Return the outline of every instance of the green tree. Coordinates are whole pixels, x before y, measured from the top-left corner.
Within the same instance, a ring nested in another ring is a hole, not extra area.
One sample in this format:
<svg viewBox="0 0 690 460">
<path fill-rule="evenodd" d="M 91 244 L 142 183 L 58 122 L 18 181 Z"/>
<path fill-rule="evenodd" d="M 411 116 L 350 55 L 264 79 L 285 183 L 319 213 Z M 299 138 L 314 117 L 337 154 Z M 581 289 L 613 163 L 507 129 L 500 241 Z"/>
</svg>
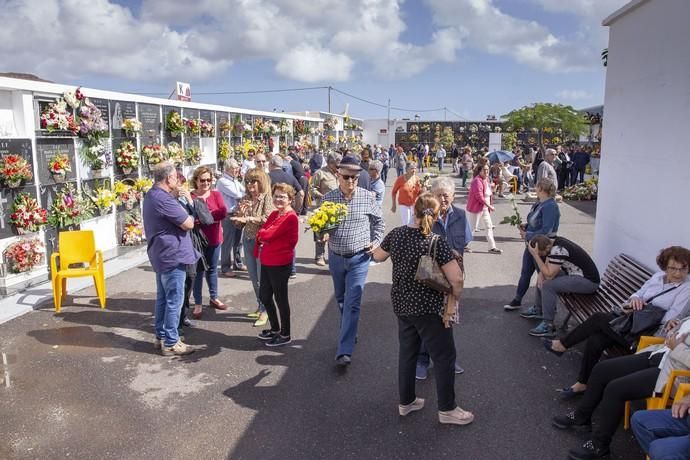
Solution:
<svg viewBox="0 0 690 460">
<path fill-rule="evenodd" d="M 560 129 L 564 138 L 576 138 L 581 134 L 586 133 L 586 122 L 582 114 L 572 107 L 559 104 L 545 103 L 536 103 L 512 111 L 502 116 L 510 127 L 511 126 L 515 129 L 519 129 L 523 128 L 527 130 L 536 129 L 539 146 L 543 148 L 543 136 L 545 128 L 549 128 L 555 131 Z"/>
</svg>

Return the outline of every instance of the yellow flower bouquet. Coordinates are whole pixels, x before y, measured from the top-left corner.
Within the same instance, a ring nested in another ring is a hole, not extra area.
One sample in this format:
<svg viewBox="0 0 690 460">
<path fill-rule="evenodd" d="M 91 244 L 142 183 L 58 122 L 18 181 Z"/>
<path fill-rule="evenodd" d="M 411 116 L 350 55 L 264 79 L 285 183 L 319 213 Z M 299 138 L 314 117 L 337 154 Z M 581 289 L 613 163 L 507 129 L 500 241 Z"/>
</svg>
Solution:
<svg viewBox="0 0 690 460">
<path fill-rule="evenodd" d="M 345 204 L 338 203 L 338 204 L 328 201 L 326 201 L 320 206 L 308 220 L 308 223 L 311 230 L 320 237 L 335 230 L 346 218 L 348 210 Z"/>
</svg>

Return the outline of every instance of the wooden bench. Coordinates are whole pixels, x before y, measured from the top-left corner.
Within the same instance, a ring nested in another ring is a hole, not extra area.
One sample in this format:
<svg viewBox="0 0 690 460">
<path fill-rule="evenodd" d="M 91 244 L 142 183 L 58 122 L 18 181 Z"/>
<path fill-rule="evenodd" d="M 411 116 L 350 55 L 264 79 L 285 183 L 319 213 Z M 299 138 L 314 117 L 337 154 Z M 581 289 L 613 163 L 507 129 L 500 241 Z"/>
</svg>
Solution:
<svg viewBox="0 0 690 460">
<path fill-rule="evenodd" d="M 570 318 L 574 317 L 577 322 L 581 323 L 597 312 L 607 313 L 612 311 L 615 306 L 620 306 L 652 276 L 653 272 L 626 254 L 620 254 L 611 260 L 601 278 L 600 286 L 594 294 L 559 294 L 559 299 L 568 310 L 568 314 L 561 328 L 566 329 Z"/>
</svg>

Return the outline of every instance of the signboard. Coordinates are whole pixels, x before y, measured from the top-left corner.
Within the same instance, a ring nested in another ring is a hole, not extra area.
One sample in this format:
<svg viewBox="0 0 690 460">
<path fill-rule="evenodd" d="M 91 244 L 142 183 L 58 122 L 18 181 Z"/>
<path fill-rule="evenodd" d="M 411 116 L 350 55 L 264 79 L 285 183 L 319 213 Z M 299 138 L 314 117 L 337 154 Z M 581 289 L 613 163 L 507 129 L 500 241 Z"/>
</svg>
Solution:
<svg viewBox="0 0 690 460">
<path fill-rule="evenodd" d="M 176 90 L 177 100 L 184 101 L 191 101 L 191 86 L 189 83 L 181 82 L 176 82 Z"/>
<path fill-rule="evenodd" d="M 489 145 L 488 147 L 490 152 L 497 150 L 501 150 L 502 144 L 502 133 L 489 133 Z"/>
</svg>

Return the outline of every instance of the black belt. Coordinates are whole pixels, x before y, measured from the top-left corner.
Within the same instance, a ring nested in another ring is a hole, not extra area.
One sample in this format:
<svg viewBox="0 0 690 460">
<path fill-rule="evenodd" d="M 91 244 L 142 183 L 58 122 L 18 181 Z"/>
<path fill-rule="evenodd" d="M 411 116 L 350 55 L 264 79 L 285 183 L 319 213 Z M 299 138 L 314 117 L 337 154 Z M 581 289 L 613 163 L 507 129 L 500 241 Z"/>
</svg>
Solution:
<svg viewBox="0 0 690 460">
<path fill-rule="evenodd" d="M 341 257 L 346 258 L 351 258 L 362 253 L 366 252 L 368 249 L 367 250 L 366 248 L 359 251 L 349 254 L 340 254 L 333 251 L 330 251 L 334 254 Z"/>
</svg>

